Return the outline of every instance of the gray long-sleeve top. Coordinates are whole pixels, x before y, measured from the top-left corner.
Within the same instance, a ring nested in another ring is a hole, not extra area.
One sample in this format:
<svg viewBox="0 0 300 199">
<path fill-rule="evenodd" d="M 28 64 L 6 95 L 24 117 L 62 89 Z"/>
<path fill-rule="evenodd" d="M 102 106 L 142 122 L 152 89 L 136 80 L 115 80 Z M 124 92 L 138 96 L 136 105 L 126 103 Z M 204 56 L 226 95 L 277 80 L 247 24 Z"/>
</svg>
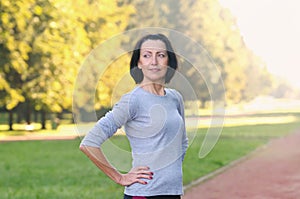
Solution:
<svg viewBox="0 0 300 199">
<path fill-rule="evenodd" d="M 132 167 L 141 166 L 148 166 L 154 174 L 152 180 L 146 180 L 149 184 L 145 185 L 137 183 L 125 187 L 124 193 L 128 195 L 137 196 L 170 195 L 183 195 L 182 176 L 182 163 L 184 155 L 188 146 L 188 140 L 186 134 L 184 118 L 184 106 L 182 97 L 179 92 L 173 89 L 166 88 L 164 96 L 155 95 L 146 91 L 142 88 L 138 86 L 130 92 L 122 96 L 119 102 L 115 104 L 112 110 L 108 112 L 105 116 L 101 118 L 82 140 L 81 145 L 97 147 L 100 147 L 103 142 L 109 138 L 120 128 L 124 126 L 125 131 L 131 147 L 133 160 Z"/>
</svg>

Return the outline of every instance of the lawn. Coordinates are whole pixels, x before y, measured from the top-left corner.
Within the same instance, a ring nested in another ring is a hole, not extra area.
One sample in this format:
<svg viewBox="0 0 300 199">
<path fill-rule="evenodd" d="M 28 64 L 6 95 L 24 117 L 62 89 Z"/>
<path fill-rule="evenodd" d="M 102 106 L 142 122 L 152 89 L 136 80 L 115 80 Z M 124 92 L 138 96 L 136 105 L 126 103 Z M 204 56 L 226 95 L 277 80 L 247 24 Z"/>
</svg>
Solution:
<svg viewBox="0 0 300 199">
<path fill-rule="evenodd" d="M 116 185 L 109 180 L 91 164 L 85 156 L 78 150 L 79 140 L 73 140 L 71 141 L 36 141 L 20 142 L 2 143 L 0 146 L 1 150 L 0 183 L 0 194 L 1 198 L 21 199 L 22 198 L 26 199 L 41 198 L 50 199 L 59 198 L 63 199 L 72 198 L 118 198 L 119 193 L 122 192 L 122 188 Z"/>
<path fill-rule="evenodd" d="M 37 198 L 50 199 L 69 199 L 84 198 L 91 199 L 95 198 L 106 199 L 112 199 L 121 198 L 123 188 L 115 184 L 101 173 L 78 149 L 80 139 L 66 141 L 37 141 L 15 142 L 0 143 L 1 158 L 0 167 L 0 198 L 7 199 L 32 199 Z M 276 137 L 285 135 L 300 127 L 299 122 L 284 124 L 260 125 L 225 127 L 219 140 L 213 150 L 203 159 L 198 158 L 199 149 L 207 129 L 200 130 L 188 149 L 184 163 L 184 184 L 187 184 L 194 180 L 215 170 L 245 155 L 266 143 L 271 139 Z M 113 143 L 125 148 L 128 146 L 126 137 L 120 135 L 112 138 Z"/>
</svg>

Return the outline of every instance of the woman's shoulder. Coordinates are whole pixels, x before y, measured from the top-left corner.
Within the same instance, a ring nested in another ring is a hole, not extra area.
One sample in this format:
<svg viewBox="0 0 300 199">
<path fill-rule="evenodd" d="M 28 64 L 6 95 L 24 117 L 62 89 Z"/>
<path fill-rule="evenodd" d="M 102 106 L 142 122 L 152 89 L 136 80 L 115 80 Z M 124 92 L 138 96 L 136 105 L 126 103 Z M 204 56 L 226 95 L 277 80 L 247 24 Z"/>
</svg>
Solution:
<svg viewBox="0 0 300 199">
<path fill-rule="evenodd" d="M 129 91 L 122 96 L 125 97 L 134 99 L 139 98 L 137 97 L 141 95 L 141 92 L 139 87 L 135 87 Z"/>
<path fill-rule="evenodd" d="M 182 96 L 180 92 L 173 88 L 166 88 L 166 92 L 169 93 L 171 93 L 169 94 L 176 98 L 181 99 L 182 99 Z"/>
<path fill-rule="evenodd" d="M 120 99 L 119 102 L 125 102 L 131 104 L 131 105 L 136 103 L 139 98 L 138 96 L 140 95 L 136 87 L 131 90 L 123 94 Z"/>
</svg>

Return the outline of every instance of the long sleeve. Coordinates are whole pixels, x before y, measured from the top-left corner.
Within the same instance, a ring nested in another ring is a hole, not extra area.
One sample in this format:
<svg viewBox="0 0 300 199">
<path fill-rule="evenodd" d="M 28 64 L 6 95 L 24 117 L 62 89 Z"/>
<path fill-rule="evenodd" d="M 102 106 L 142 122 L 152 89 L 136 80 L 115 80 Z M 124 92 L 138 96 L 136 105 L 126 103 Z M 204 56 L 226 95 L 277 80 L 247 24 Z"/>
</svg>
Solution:
<svg viewBox="0 0 300 199">
<path fill-rule="evenodd" d="M 174 90 L 178 99 L 179 103 L 178 101 L 179 105 L 178 110 L 180 115 L 181 115 L 183 122 L 184 126 L 184 130 L 182 138 L 182 153 L 183 151 L 182 158 L 183 161 L 185 154 L 188 147 L 188 140 L 186 132 L 185 119 L 184 105 L 184 101 L 182 96 L 178 91 Z"/>
<path fill-rule="evenodd" d="M 116 103 L 111 111 L 107 112 L 105 116 L 100 119 L 95 125 L 87 134 L 84 138 L 81 143 L 81 145 L 88 146 L 96 147 L 100 147 L 103 142 L 104 142 L 112 136 L 120 128 L 127 122 L 133 118 L 134 116 L 134 112 L 130 109 L 132 102 L 131 95 L 127 94 L 125 94 L 118 103 Z"/>
</svg>

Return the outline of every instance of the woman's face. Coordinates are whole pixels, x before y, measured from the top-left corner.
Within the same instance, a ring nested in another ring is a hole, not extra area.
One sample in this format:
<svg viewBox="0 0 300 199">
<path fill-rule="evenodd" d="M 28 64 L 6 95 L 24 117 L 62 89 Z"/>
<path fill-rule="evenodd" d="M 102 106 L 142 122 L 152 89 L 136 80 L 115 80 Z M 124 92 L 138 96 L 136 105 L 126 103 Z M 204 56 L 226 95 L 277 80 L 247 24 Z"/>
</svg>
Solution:
<svg viewBox="0 0 300 199">
<path fill-rule="evenodd" d="M 142 71 L 144 76 L 143 83 L 150 83 L 154 82 L 155 83 L 164 84 L 165 80 L 165 78 L 168 66 L 168 56 L 165 43 L 160 40 L 146 40 L 141 46 L 140 53 L 140 57 L 139 59 L 138 66 Z"/>
</svg>

